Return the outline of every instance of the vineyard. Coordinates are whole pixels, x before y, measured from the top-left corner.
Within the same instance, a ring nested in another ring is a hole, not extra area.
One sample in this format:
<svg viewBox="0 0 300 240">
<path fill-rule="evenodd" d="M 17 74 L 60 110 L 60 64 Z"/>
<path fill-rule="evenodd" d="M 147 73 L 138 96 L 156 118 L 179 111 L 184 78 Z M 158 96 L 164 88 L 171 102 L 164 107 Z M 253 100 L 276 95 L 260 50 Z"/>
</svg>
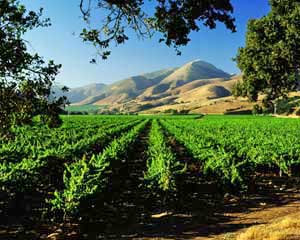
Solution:
<svg viewBox="0 0 300 240">
<path fill-rule="evenodd" d="M 15 140 L 0 140 L 0 210 L 1 214 L 0 225 L 0 239 L 130 239 L 140 236 L 157 236 L 155 227 L 167 224 L 156 217 L 158 213 L 177 213 L 194 216 L 197 211 L 202 212 L 205 216 L 217 210 L 227 195 L 244 196 L 262 190 L 262 183 L 272 178 L 297 181 L 300 174 L 300 142 L 299 137 L 300 121 L 296 119 L 284 119 L 268 117 L 218 116 L 203 116 L 190 115 L 188 116 L 63 116 L 64 124 L 58 129 L 49 129 L 44 126 L 23 127 L 14 129 Z M 205 221 L 203 216 L 197 215 L 197 222 Z M 170 224 L 168 236 L 172 236 L 172 228 Z M 63 238 L 50 238 L 55 235 Z"/>
</svg>

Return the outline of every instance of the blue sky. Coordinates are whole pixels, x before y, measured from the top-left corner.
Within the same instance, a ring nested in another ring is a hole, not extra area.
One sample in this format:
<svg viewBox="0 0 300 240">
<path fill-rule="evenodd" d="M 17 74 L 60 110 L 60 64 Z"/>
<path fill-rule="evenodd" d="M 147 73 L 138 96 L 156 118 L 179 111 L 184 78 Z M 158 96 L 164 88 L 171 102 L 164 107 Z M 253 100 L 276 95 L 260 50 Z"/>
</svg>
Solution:
<svg viewBox="0 0 300 240">
<path fill-rule="evenodd" d="M 27 8 L 35 10 L 43 6 L 44 10 L 44 16 L 51 18 L 52 26 L 47 28 L 42 28 L 28 32 L 25 37 L 30 43 L 30 50 L 38 53 L 48 59 L 53 59 L 58 63 L 63 65 L 61 72 L 57 78 L 57 82 L 71 87 L 75 87 L 97 82 L 109 83 L 139 74 L 176 66 L 180 66 L 187 62 L 197 59 L 205 60 L 230 73 L 238 73 L 239 71 L 232 59 L 236 54 L 238 48 L 244 46 L 247 23 L 249 19 L 262 17 L 269 12 L 268 0 L 231 0 L 234 7 L 234 16 L 236 19 L 237 33 L 232 33 L 219 23 L 216 30 L 210 30 L 203 27 L 199 32 L 191 34 L 191 41 L 189 45 L 181 48 L 182 56 L 177 56 L 173 48 L 169 48 L 165 45 L 157 41 L 159 35 L 149 40 L 139 40 L 134 36 L 124 45 L 112 48 L 112 53 L 108 60 L 103 61 L 99 60 L 97 65 L 88 63 L 95 54 L 95 49 L 91 46 L 84 43 L 78 36 L 84 26 L 79 9 L 79 0 L 21 0 Z"/>
</svg>

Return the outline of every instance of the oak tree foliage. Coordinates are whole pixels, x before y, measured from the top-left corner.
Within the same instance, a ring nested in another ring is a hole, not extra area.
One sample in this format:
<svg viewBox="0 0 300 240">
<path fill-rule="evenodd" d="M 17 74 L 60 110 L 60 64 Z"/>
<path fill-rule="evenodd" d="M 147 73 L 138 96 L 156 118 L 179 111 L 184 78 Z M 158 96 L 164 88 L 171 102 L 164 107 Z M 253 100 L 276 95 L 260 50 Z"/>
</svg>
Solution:
<svg viewBox="0 0 300 240">
<path fill-rule="evenodd" d="M 133 29 L 139 38 L 150 38 L 156 32 L 162 33 L 159 42 L 163 42 L 168 46 L 173 46 L 180 55 L 179 47 L 187 45 L 190 41 L 189 34 L 193 31 L 199 31 L 201 24 L 213 30 L 216 26 L 216 22 L 220 22 L 233 32 L 235 32 L 235 20 L 232 15 L 233 7 L 229 0 L 133 0 L 80 0 L 80 8 L 84 19 L 88 24 L 88 28 L 83 29 L 81 36 L 83 40 L 93 44 L 100 51 L 98 52 L 105 60 L 110 54 L 110 49 L 111 44 L 119 45 L 125 42 L 129 39 L 129 30 Z M 148 12 L 151 5 L 154 9 L 152 15 Z M 103 22 L 99 20 L 101 16 L 104 16 Z M 145 6 L 148 6 L 147 10 Z"/>
<path fill-rule="evenodd" d="M 266 96 L 263 102 L 266 107 L 271 108 L 277 98 L 287 96 L 288 92 L 297 90 L 299 86 L 300 47 L 300 0 L 270 0 L 271 10 L 269 14 L 259 19 L 249 21 L 245 47 L 239 49 L 236 59 L 239 67 L 243 75 L 243 80 L 236 85 L 234 93 L 237 96 L 248 97 L 251 101 L 256 101 L 260 92 Z"/>
<path fill-rule="evenodd" d="M 28 50 L 27 43 L 23 38 L 24 34 L 29 30 L 39 27 L 45 27 L 50 25 L 49 19 L 41 19 L 42 9 L 39 12 L 27 11 L 25 7 L 15 0 L 0 0 L 0 135 L 8 135 L 12 127 L 17 125 L 30 124 L 34 115 L 40 115 L 43 121 L 52 127 L 60 125 L 59 114 L 60 106 L 64 104 L 66 99 L 64 97 L 50 100 L 51 88 L 57 74 L 61 66 L 56 64 L 52 61 L 46 62 L 37 54 L 33 54 Z"/>
</svg>

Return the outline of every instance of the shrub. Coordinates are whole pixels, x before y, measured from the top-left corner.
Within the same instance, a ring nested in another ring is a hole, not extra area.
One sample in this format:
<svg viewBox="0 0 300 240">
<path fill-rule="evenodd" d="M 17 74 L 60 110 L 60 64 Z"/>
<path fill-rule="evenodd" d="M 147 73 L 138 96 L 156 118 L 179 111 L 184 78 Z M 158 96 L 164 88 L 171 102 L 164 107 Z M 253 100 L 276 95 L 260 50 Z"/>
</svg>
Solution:
<svg viewBox="0 0 300 240">
<path fill-rule="evenodd" d="M 262 107 L 257 104 L 256 103 L 253 107 L 252 112 L 253 115 L 262 114 L 263 110 Z"/>
</svg>

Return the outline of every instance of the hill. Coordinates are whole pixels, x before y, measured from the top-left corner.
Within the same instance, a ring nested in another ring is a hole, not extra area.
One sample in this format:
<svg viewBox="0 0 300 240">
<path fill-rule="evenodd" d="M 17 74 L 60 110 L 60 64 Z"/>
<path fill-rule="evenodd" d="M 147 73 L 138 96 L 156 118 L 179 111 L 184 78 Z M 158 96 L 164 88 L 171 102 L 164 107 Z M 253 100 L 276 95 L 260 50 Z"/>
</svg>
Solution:
<svg viewBox="0 0 300 240">
<path fill-rule="evenodd" d="M 102 105 L 113 105 L 111 104 L 126 102 L 135 98 L 136 97 L 148 88 L 158 83 L 177 69 L 175 67 L 170 69 L 166 69 L 154 72 L 136 76 L 131 77 L 127 79 L 122 80 L 107 86 L 104 92 L 97 95 L 93 95 L 76 104 L 81 105 L 87 104 Z"/>
<path fill-rule="evenodd" d="M 196 80 L 203 79 L 224 78 L 229 78 L 230 76 L 229 74 L 217 68 L 213 65 L 209 63 L 200 60 L 196 60 L 186 64 L 172 73 L 161 82 L 161 84 L 169 84 L 170 89 L 171 88 L 175 88 L 177 87 Z"/>
<path fill-rule="evenodd" d="M 100 83 L 94 83 L 82 87 L 72 88 L 71 88 L 68 92 L 64 93 L 61 91 L 59 86 L 54 86 L 54 91 L 56 96 L 61 96 L 65 95 L 71 103 L 74 103 L 82 101 L 85 99 L 90 97 L 91 96 L 99 95 L 100 93 L 104 92 L 106 88 L 106 84 Z"/>
<path fill-rule="evenodd" d="M 99 106 L 106 111 L 136 112 L 147 113 L 157 113 L 165 111 L 169 109 L 186 110 L 193 112 L 204 112 L 223 113 L 230 110 L 251 109 L 252 105 L 242 99 L 235 99 L 231 96 L 232 89 L 234 85 L 241 77 L 237 75 L 233 76 L 209 63 L 199 60 L 195 60 L 177 68 L 170 68 L 131 77 L 114 83 L 109 85 L 90 85 L 80 88 L 72 89 L 68 95 L 72 105 L 82 106 L 89 105 Z"/>
</svg>

